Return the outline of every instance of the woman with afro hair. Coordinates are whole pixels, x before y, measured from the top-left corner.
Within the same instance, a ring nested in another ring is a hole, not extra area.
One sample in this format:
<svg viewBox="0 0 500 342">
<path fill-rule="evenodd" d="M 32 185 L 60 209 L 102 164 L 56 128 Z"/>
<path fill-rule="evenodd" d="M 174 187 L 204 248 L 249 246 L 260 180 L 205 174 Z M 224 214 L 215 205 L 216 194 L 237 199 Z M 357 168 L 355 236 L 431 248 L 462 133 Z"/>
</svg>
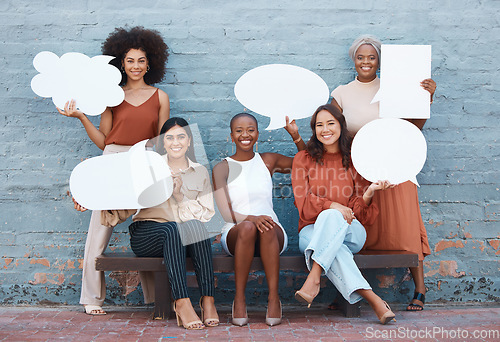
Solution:
<svg viewBox="0 0 500 342">
<path fill-rule="evenodd" d="M 125 152 L 133 145 L 140 141 L 153 138 L 159 134 L 159 130 L 169 117 L 170 113 L 169 97 L 165 92 L 153 86 L 164 78 L 168 53 L 168 48 L 159 32 L 141 27 L 134 27 L 130 29 L 116 28 L 108 37 L 102 45 L 102 54 L 116 57 L 110 63 L 120 69 L 122 73 L 121 85 L 125 95 L 124 101 L 116 107 L 109 107 L 102 113 L 99 128 L 96 128 L 83 112 L 77 109 L 74 100 L 68 101 L 63 109 L 56 108 L 60 114 L 70 117 L 76 117 L 81 121 L 89 137 L 105 154 Z M 101 211 L 93 211 L 91 218 L 86 242 L 83 266 L 82 285 L 80 303 L 84 305 L 86 313 L 92 315 L 101 315 L 106 313 L 102 308 L 106 291 L 104 273 L 95 270 L 95 257 L 103 253 L 107 247 L 113 228 L 119 222 L 106 220 L 106 215 L 102 215 Z M 145 302 L 151 302 L 154 297 L 154 291 L 152 282 L 146 280 L 146 276 L 141 273 Z M 86 210 L 75 202 L 75 209 L 82 211 Z"/>
</svg>

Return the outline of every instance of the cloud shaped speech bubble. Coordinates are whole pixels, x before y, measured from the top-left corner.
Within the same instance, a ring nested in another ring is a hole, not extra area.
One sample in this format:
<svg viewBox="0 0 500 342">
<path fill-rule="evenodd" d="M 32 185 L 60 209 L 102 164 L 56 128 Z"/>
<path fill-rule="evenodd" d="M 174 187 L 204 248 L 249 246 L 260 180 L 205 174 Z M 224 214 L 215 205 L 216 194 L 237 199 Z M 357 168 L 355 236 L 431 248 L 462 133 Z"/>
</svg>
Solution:
<svg viewBox="0 0 500 342">
<path fill-rule="evenodd" d="M 353 164 L 359 174 L 369 181 L 374 182 L 381 180 L 388 180 L 393 184 L 399 184 L 409 180 L 419 186 L 415 176 L 421 171 L 425 163 L 427 150 L 425 138 L 420 130 L 413 124 L 405 120 L 393 118 L 384 118 L 371 121 L 360 129 L 353 140 L 351 154 Z"/>
<path fill-rule="evenodd" d="M 271 121 L 266 130 L 278 129 L 285 126 L 285 116 L 289 116 L 290 120 L 310 117 L 320 105 L 326 104 L 329 98 L 329 88 L 322 78 L 310 70 L 296 66 L 284 64 L 269 64 L 252 69 L 241 76 L 236 83 L 234 89 L 235 96 L 242 105 L 258 114 L 270 117 Z"/>
<path fill-rule="evenodd" d="M 78 203 L 86 208 L 94 210 L 121 209 L 136 209 L 152 207 L 164 202 L 172 195 L 173 184 L 169 168 L 162 156 L 153 151 L 147 151 L 145 147 L 148 140 L 143 140 L 135 145 L 127 152 L 104 155 L 88 159 L 77 165 L 71 173 L 70 182 L 70 188 L 72 195 Z"/>
<path fill-rule="evenodd" d="M 91 58 L 83 54 L 74 52 L 66 53 L 59 58 L 55 53 L 44 51 L 37 54 L 33 61 L 33 65 L 39 73 L 32 78 L 31 87 L 36 94 L 42 97 L 52 97 L 53 103 L 60 108 L 64 108 L 66 102 L 75 98 L 77 108 L 88 115 L 99 115 L 104 112 L 107 106 L 116 106 L 124 100 L 124 93 L 119 84 L 121 80 L 121 74 L 119 70 L 108 62 L 115 58 L 111 56 L 99 55 Z"/>
</svg>

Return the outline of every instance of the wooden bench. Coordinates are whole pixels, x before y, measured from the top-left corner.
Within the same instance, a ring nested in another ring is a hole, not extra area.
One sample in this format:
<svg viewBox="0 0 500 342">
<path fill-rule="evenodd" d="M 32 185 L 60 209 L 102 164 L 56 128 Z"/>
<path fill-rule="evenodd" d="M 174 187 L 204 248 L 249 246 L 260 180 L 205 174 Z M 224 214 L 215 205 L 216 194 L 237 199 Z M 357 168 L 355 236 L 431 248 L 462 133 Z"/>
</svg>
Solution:
<svg viewBox="0 0 500 342">
<path fill-rule="evenodd" d="M 154 272 L 155 278 L 155 304 L 153 317 L 157 319 L 163 319 L 171 317 L 171 295 L 168 277 L 162 258 L 156 258 L 138 257 L 130 252 L 113 252 L 102 254 L 96 258 L 96 270 L 103 271 L 150 271 Z M 360 269 L 389 268 L 414 267 L 418 266 L 418 255 L 409 252 L 401 251 L 362 251 L 354 256 L 354 260 Z M 303 255 L 285 255 L 280 257 L 280 270 L 284 270 L 298 272 L 308 272 Z M 233 258 L 224 254 L 214 254 L 213 258 L 214 272 L 234 272 Z M 349 304 L 342 296 L 338 296 L 340 309 L 346 317 L 360 317 L 360 303 L 354 304 Z M 251 272 L 256 271 L 263 270 L 263 266 L 259 257 L 255 257 L 251 266 Z M 188 257 L 186 265 L 189 272 L 194 270 L 192 262 Z"/>
</svg>

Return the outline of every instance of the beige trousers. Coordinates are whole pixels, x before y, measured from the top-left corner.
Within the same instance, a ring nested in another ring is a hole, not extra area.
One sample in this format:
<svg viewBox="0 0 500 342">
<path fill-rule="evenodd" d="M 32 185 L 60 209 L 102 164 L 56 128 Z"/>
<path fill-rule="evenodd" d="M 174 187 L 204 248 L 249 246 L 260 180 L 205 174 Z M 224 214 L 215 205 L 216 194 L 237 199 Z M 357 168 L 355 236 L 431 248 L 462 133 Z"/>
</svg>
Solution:
<svg viewBox="0 0 500 342">
<path fill-rule="evenodd" d="M 80 304 L 89 305 L 97 305 L 102 306 L 104 302 L 106 293 L 106 289 L 104 272 L 95 270 L 95 258 L 103 253 L 107 247 L 114 227 L 107 227 L 101 224 L 101 211 L 92 211 L 85 248 L 83 264 L 82 285 L 81 291 Z M 154 274 L 151 272 L 139 272 L 144 296 L 145 303 L 150 303 L 154 302 Z M 103 151 L 103 155 L 114 153 L 119 153 L 128 151 L 131 146 L 115 145 L 107 145 Z"/>
</svg>

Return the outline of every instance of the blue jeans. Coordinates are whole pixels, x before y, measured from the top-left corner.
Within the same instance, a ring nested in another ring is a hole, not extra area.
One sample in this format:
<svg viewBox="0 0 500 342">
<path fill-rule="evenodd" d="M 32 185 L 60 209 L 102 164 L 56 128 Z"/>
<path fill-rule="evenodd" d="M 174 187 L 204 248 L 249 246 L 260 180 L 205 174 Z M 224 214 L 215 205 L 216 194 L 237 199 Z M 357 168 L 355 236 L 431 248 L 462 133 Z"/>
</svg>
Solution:
<svg viewBox="0 0 500 342">
<path fill-rule="evenodd" d="M 315 223 L 304 227 L 299 234 L 299 250 L 305 254 L 305 260 L 308 268 L 310 271 L 314 260 L 323 270 L 323 272 L 347 301 L 352 305 L 362 299 L 360 295 L 354 292 L 360 289 L 371 290 L 371 287 L 362 275 L 354 261 L 353 255 L 361 250 L 366 240 L 366 231 L 359 221 L 355 220 L 349 225 L 338 210 L 332 209 L 328 209 L 321 212 L 318 216 Z"/>
</svg>

